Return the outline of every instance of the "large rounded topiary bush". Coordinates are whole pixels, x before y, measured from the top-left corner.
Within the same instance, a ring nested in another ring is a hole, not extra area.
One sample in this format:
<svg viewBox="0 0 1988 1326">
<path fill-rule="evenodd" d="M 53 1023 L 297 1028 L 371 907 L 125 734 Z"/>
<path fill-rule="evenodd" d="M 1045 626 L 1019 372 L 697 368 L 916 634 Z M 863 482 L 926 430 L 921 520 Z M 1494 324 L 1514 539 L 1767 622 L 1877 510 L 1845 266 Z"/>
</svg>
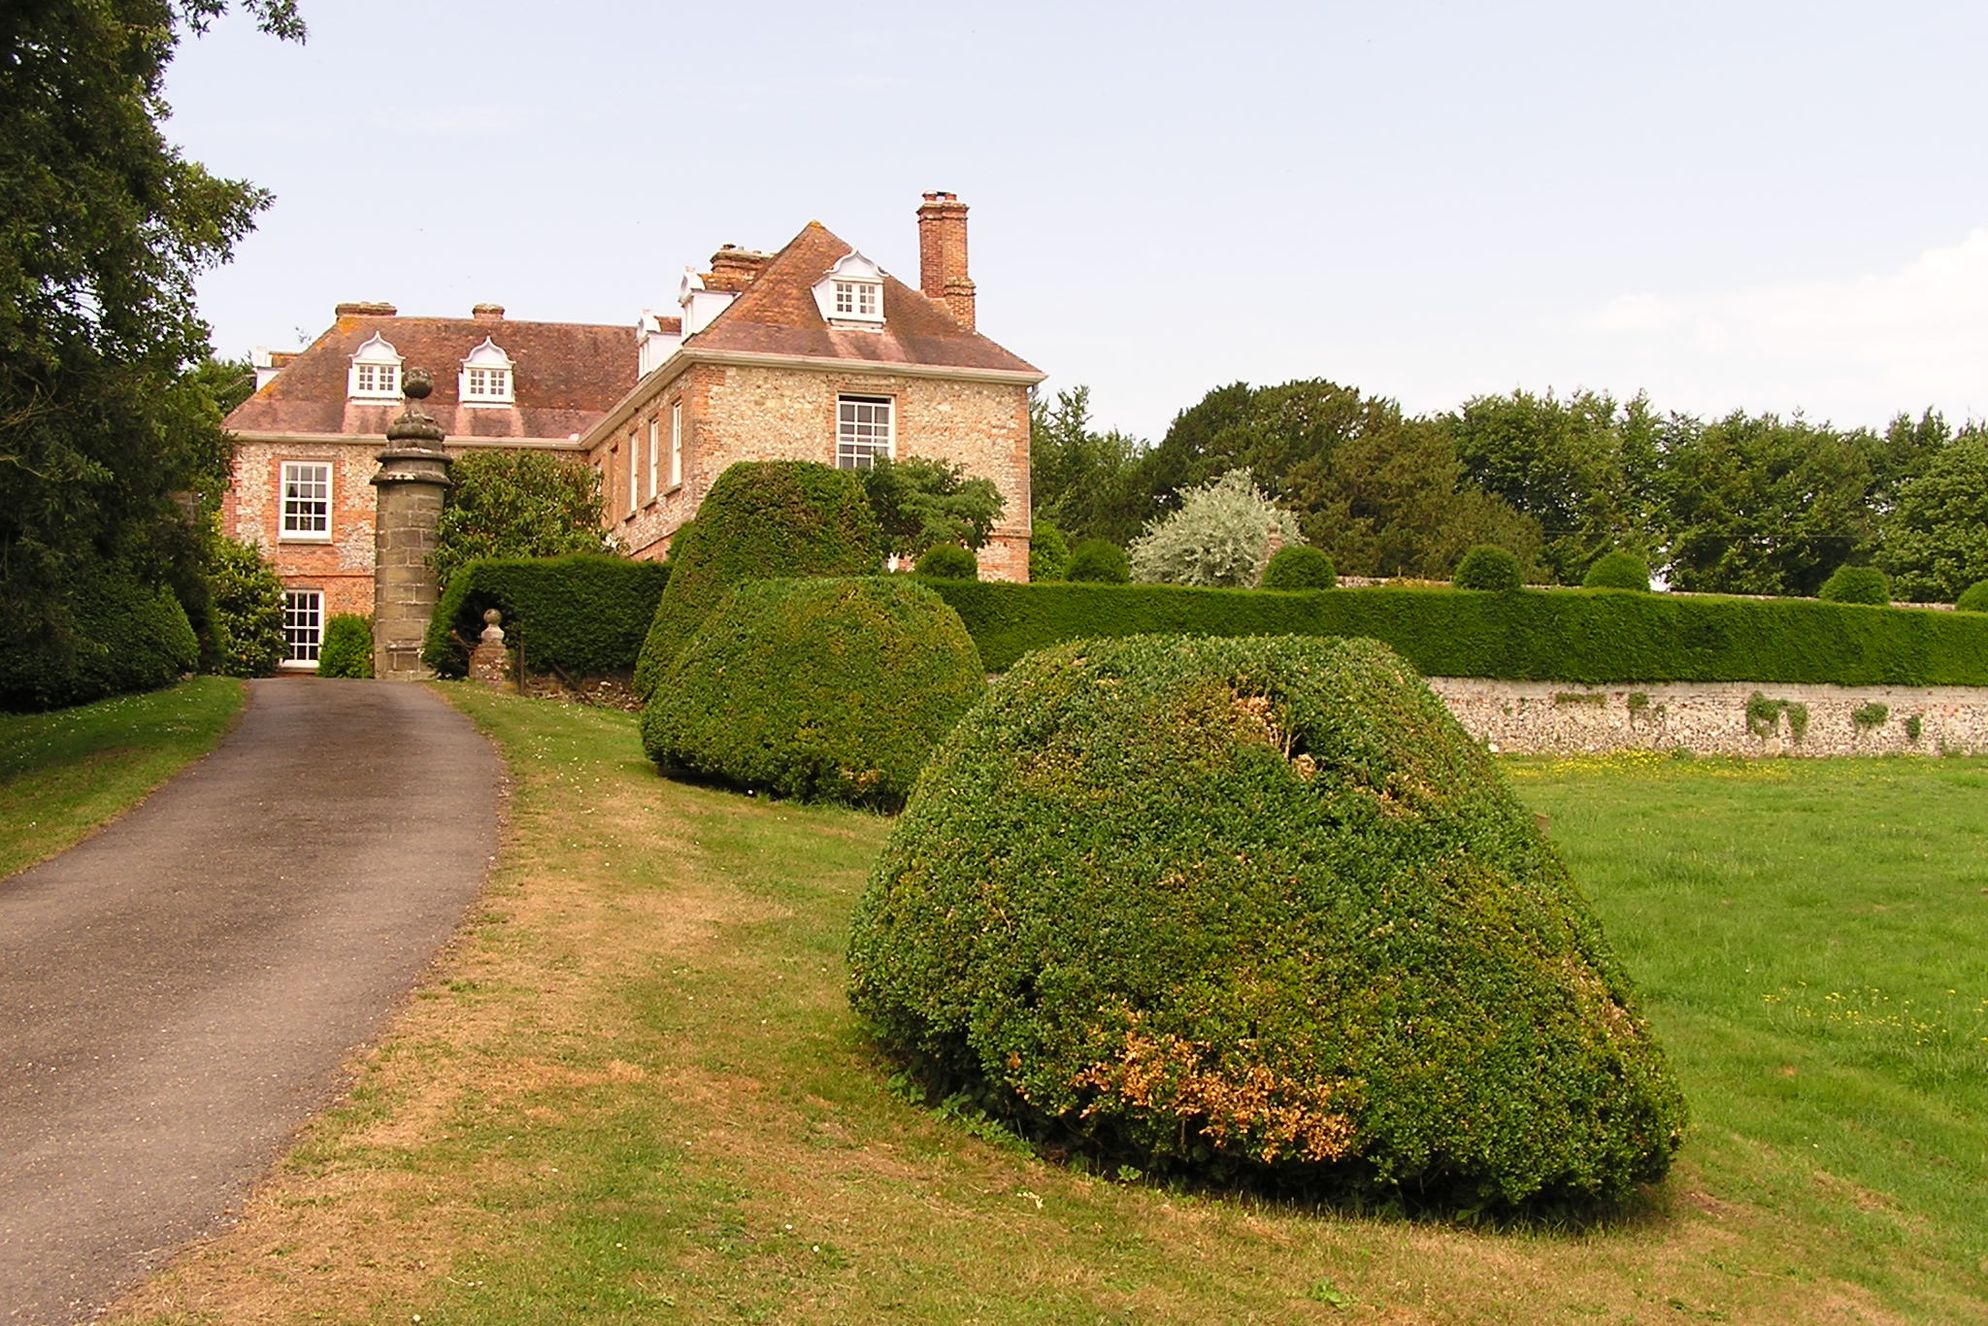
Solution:
<svg viewBox="0 0 1988 1326">
<path fill-rule="evenodd" d="M 648 756 L 666 771 L 682 771 L 780 795 L 894 809 L 902 804 L 932 748 L 983 691 L 986 677 L 976 648 L 957 613 L 929 589 L 900 579 L 755 581 L 741 586 L 720 603 L 658 684 L 640 720 Z"/>
<path fill-rule="evenodd" d="M 1824 583 L 1818 592 L 1818 597 L 1825 601 L 1883 606 L 1890 603 L 1890 589 L 1887 577 L 1877 567 L 1846 564 L 1838 568 Z"/>
<path fill-rule="evenodd" d="M 1628 590 L 1647 592 L 1650 588 L 1650 571 L 1642 558 L 1631 552 L 1619 549 L 1604 554 L 1591 565 L 1582 581 L 1583 587 Z"/>
<path fill-rule="evenodd" d="M 978 576 L 978 561 L 973 551 L 958 544 L 941 543 L 934 545 L 918 557 L 915 566 L 915 573 L 928 578 L 962 580 L 976 580 Z"/>
<path fill-rule="evenodd" d="M 1664 1173 L 1681 1136 L 1685 1108 L 1586 901 L 1485 754 L 1402 660 L 1372 641 L 1285 637 L 1212 639 L 1151 636 L 1071 642 L 1024 657 L 935 752 L 858 905 L 850 949 L 850 998 L 887 1048 L 943 1091 L 965 1091 L 1037 1136 L 1140 1167 L 1384 1201 L 1492 1206 L 1611 1197 Z"/>
<path fill-rule="evenodd" d="M 1958 611 L 1988 612 L 1988 581 L 1980 581 L 1963 591 L 1956 600 L 1955 607 Z"/>
<path fill-rule="evenodd" d="M 1501 591 L 1517 590 L 1522 587 L 1523 579 L 1522 569 L 1516 556 L 1507 549 L 1494 545 L 1477 545 L 1468 550 L 1460 560 L 1453 577 L 1454 587 L 1462 589 Z"/>
<path fill-rule="evenodd" d="M 1319 590 L 1336 588 L 1337 578 L 1333 562 L 1325 552 L 1310 546 L 1293 544 L 1278 549 L 1267 562 L 1261 580 L 1261 588 L 1284 590 Z"/>
<path fill-rule="evenodd" d="M 737 462 L 723 472 L 700 504 L 695 521 L 676 536 L 671 545 L 670 574 L 638 659 L 633 681 L 638 694 L 646 698 L 715 604 L 734 586 L 747 581 L 780 577 L 865 575 L 881 570 L 881 533 L 861 481 L 854 473 L 810 461 Z"/>
</svg>

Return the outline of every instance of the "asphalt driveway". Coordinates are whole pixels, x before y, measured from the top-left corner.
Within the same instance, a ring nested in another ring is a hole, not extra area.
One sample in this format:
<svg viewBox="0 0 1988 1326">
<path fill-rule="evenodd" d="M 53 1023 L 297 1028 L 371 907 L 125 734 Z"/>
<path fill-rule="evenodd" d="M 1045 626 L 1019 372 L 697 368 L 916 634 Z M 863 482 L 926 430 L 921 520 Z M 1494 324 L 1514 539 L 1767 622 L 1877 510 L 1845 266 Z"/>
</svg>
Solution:
<svg viewBox="0 0 1988 1326">
<path fill-rule="evenodd" d="M 125 818 L 57 858 L 0 883 L 0 1324 L 83 1321 L 186 1241 L 219 1225 L 300 1125 L 338 1091 L 342 1058 L 375 1034 L 477 894 L 495 849 L 499 760 L 466 719 L 419 685 L 294 677 L 252 682 L 246 714 L 217 750 L 176 777 Z"/>
</svg>

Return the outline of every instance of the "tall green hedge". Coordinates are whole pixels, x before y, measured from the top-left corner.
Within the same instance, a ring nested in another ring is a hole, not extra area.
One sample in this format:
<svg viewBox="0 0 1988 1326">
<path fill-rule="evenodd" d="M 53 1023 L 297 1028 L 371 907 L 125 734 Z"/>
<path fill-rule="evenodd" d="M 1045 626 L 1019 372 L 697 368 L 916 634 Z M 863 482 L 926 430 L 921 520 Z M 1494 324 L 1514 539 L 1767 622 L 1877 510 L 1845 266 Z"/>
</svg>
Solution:
<svg viewBox="0 0 1988 1326">
<path fill-rule="evenodd" d="M 645 700 L 713 608 L 730 590 L 746 581 L 786 577 L 867 575 L 882 570 L 882 535 L 863 483 L 855 472 L 806 461 L 737 462 L 725 469 L 701 503 L 694 523 L 672 543 L 672 577 L 649 625 L 634 673 L 635 689 Z"/>
<path fill-rule="evenodd" d="M 165 685 L 197 666 L 199 645 L 187 615 L 168 588 L 146 583 L 118 564 L 107 562 L 75 587 L 68 602 L 76 630 L 64 640 L 0 629 L 0 709 L 13 711 L 57 708 Z"/>
<path fill-rule="evenodd" d="M 1166 586 L 933 581 L 931 586 L 960 613 L 990 670 L 1004 670 L 1024 653 L 1065 639 L 1161 632 L 1211 636 L 1266 634 L 1361 636 L 1384 641 L 1426 675 L 1585 682 L 1742 680 L 1857 685 L 1988 685 L 1988 616 L 1792 600 L 1761 600 L 1567 589 L 1488 594 L 1437 588 L 1377 587 L 1304 594 Z"/>
<path fill-rule="evenodd" d="M 469 652 L 483 628 L 482 615 L 491 606 L 502 612 L 508 641 L 523 648 L 527 670 L 549 672 L 555 667 L 575 676 L 603 676 L 631 671 L 670 572 L 663 563 L 590 555 L 538 559 L 490 559 L 470 563 L 451 577 L 432 616 L 423 646 L 423 661 L 442 676 L 458 677 L 466 674 Z"/>
</svg>

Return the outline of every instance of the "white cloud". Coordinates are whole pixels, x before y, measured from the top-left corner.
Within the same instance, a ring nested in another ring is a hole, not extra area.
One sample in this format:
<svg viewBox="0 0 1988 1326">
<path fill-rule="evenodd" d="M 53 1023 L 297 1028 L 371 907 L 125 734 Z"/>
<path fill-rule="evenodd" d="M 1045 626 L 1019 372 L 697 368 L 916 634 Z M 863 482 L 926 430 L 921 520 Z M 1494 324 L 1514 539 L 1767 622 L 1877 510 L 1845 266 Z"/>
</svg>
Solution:
<svg viewBox="0 0 1988 1326">
<path fill-rule="evenodd" d="M 1712 414 L 1733 408 L 1804 412 L 1845 425 L 1881 424 L 1896 412 L 1938 407 L 1954 421 L 1988 412 L 1988 227 L 1953 245 L 1929 250 L 1891 272 L 1691 293 L 1626 292 L 1579 319 L 1574 331 L 1587 339 L 1581 355 L 1588 380 L 1647 388 L 1658 406 Z"/>
</svg>

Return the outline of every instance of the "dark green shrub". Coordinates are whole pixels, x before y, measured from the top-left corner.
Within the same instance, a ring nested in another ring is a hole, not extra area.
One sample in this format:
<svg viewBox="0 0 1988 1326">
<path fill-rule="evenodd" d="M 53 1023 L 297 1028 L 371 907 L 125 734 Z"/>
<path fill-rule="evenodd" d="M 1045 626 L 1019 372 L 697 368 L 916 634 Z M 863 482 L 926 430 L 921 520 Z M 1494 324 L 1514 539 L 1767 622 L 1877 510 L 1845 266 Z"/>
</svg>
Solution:
<svg viewBox="0 0 1988 1326">
<path fill-rule="evenodd" d="M 1066 578 L 1071 554 L 1068 542 L 1054 521 L 1038 517 L 1032 523 L 1029 563 L 1029 576 L 1031 581 L 1052 581 Z"/>
<path fill-rule="evenodd" d="M 212 655 L 202 661 L 212 672 L 233 676 L 272 676 L 288 651 L 283 628 L 283 582 L 256 546 L 218 536 L 212 538 L 203 555 L 211 596 Z"/>
<path fill-rule="evenodd" d="M 1827 579 L 1818 592 L 1819 599 L 1831 602 L 1884 606 L 1890 603 L 1889 581 L 1881 571 L 1871 566 L 1844 565 L 1840 567 Z"/>
<path fill-rule="evenodd" d="M 1027 651 L 1078 637 L 1164 632 L 1214 636 L 1277 634 L 1372 637 L 1389 645 L 1426 675 L 1592 683 L 1735 680 L 1853 685 L 1988 685 L 1988 614 L 1854 607 L 1801 599 L 1765 600 L 1561 589 L 1509 594 L 1464 593 L 1440 588 L 1389 586 L 1271 594 L 1242 590 L 1135 585 L 934 582 L 932 587 L 959 611 L 990 670 L 1001 671 Z"/>
<path fill-rule="evenodd" d="M 1502 547 L 1487 544 L 1473 547 L 1467 551 L 1459 562 L 1453 578 L 1455 588 L 1488 591 L 1512 591 L 1522 587 L 1523 579 L 1522 569 L 1516 556 Z"/>
<path fill-rule="evenodd" d="M 784 796 L 894 809 L 902 804 L 932 748 L 985 687 L 985 675 L 970 636 L 954 612 L 929 589 L 897 577 L 832 580 L 775 580 L 744 583 L 721 601 L 655 688 L 640 720 L 645 751 L 665 771 L 678 770 Z"/>
<path fill-rule="evenodd" d="M 1317 1195 L 1479 1207 L 1612 1197 L 1663 1175 L 1682 1135 L 1685 1108 L 1587 903 L 1487 755 L 1401 660 L 1369 640 L 1139 638 L 1072 642 L 1025 658 L 939 745 L 855 912 L 849 997 L 887 1050 L 928 1083 L 1100 1159 Z"/>
<path fill-rule="evenodd" d="M 1635 554 L 1626 550 L 1615 550 L 1604 555 L 1592 564 L 1582 581 L 1584 587 L 1594 589 L 1614 589 L 1647 592 L 1650 588 L 1650 574 L 1647 564 Z"/>
<path fill-rule="evenodd" d="M 443 585 L 472 561 L 612 554 L 621 550 L 615 538 L 603 530 L 602 473 L 572 457 L 529 450 L 477 449 L 455 459 L 446 504 L 438 524 L 436 545 L 428 561 Z"/>
<path fill-rule="evenodd" d="M 1988 579 L 1975 583 L 1959 595 L 1954 606 L 1956 610 L 1965 612 L 1988 613 Z"/>
<path fill-rule="evenodd" d="M 640 651 L 634 679 L 636 692 L 646 698 L 715 604 L 732 588 L 747 581 L 780 577 L 868 575 L 881 570 L 881 532 L 858 475 L 811 461 L 738 462 L 725 470 L 702 501 L 688 536 L 673 546 L 672 571 Z"/>
<path fill-rule="evenodd" d="M 632 669 L 670 572 L 667 564 L 588 555 L 540 559 L 495 559 L 470 563 L 452 577 L 440 596 L 424 639 L 422 662 L 446 678 L 465 675 L 469 656 L 483 628 L 483 612 L 494 607 L 502 613 L 508 642 L 522 651 L 527 670 L 549 675 L 555 668 L 575 678 L 626 674 Z"/>
<path fill-rule="evenodd" d="M 1113 584 L 1127 584 L 1130 580 L 1130 567 L 1129 558 L 1125 550 L 1109 540 L 1093 538 L 1080 541 L 1072 551 L 1065 577 L 1068 581 Z"/>
<path fill-rule="evenodd" d="M 317 673 L 321 677 L 364 679 L 373 678 L 373 642 L 370 618 L 356 614 L 335 614 L 327 621 L 321 641 Z"/>
<path fill-rule="evenodd" d="M 149 584 L 121 563 L 104 561 L 80 577 L 63 604 L 72 628 L 66 633 L 0 631 L 0 710 L 40 710 L 80 704 L 115 694 L 151 689 L 170 683 L 198 665 L 198 642 L 183 608 L 167 587 Z"/>
<path fill-rule="evenodd" d="M 1295 544 L 1283 547 L 1271 556 L 1263 572 L 1261 587 L 1266 589 L 1287 590 L 1327 590 L 1337 586 L 1336 570 L 1329 556 L 1317 548 Z"/>
<path fill-rule="evenodd" d="M 915 573 L 923 577 L 957 580 L 975 580 L 979 577 L 977 559 L 972 551 L 957 544 L 934 544 L 917 559 Z"/>
</svg>

